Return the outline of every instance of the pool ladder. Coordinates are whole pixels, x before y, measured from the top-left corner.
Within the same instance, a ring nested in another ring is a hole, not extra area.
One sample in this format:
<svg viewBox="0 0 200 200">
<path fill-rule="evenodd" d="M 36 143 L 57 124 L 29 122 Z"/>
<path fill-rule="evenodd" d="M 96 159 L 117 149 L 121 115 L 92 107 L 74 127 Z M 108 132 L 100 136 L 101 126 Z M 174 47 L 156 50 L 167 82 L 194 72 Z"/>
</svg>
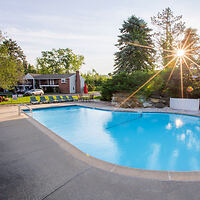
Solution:
<svg viewBox="0 0 200 200">
<path fill-rule="evenodd" d="M 143 116 L 143 112 L 141 111 L 136 112 L 139 114 L 140 114 L 141 118 Z"/>
<path fill-rule="evenodd" d="M 32 116 L 32 108 L 26 104 L 22 103 L 20 104 L 18 104 L 18 114 L 20 117 L 21 111 L 21 106 L 23 106 L 27 107 L 30 111 L 30 112 Z"/>
</svg>

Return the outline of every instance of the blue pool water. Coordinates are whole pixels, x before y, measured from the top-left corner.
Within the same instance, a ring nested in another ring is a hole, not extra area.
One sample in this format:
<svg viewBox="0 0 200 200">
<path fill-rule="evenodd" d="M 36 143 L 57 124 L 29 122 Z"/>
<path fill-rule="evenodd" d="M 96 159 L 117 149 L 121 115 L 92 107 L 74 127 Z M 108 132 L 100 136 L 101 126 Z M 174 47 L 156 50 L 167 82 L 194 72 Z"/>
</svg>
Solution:
<svg viewBox="0 0 200 200">
<path fill-rule="evenodd" d="M 100 110 L 77 106 L 71 106 L 69 107 L 64 107 L 33 110 L 33 117 L 41 123 L 78 148 L 82 151 L 102 160 L 129 167 L 144 169 L 178 171 L 193 171 L 200 170 L 200 117 L 174 114 L 160 113 L 143 113 L 121 112 L 116 112 Z"/>
</svg>

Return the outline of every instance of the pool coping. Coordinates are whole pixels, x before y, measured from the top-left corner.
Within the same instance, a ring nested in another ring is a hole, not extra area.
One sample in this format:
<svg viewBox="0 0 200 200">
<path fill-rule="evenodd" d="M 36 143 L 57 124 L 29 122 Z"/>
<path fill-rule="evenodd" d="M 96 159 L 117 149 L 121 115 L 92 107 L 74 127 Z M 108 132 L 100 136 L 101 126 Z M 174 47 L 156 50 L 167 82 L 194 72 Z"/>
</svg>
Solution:
<svg viewBox="0 0 200 200">
<path fill-rule="evenodd" d="M 200 171 L 167 171 L 151 170 L 147 170 L 128 167 L 123 166 L 107 162 L 94 157 L 83 152 L 79 149 L 70 143 L 42 124 L 31 116 L 24 112 L 22 113 L 28 116 L 27 120 L 40 129 L 43 133 L 47 135 L 57 143 L 60 147 L 68 152 L 77 159 L 81 160 L 89 165 L 109 172 L 127 176 L 135 177 L 140 178 L 151 179 L 163 181 L 188 181 L 186 182 L 192 181 L 192 182 L 196 181 L 200 181 Z M 47 106 L 37 107 L 32 108 L 33 110 L 38 109 L 57 107 L 76 106 L 81 106 L 85 107 L 98 109 L 103 110 L 115 111 L 142 112 L 136 110 L 126 109 L 111 107 L 105 107 L 93 105 L 87 105 L 77 102 L 77 103 L 58 105 Z M 160 111 L 151 111 L 145 110 L 146 113 L 150 112 L 159 113 L 168 113 L 188 115 L 195 116 L 200 116 L 199 112 L 196 114 L 186 113 L 183 111 L 170 112 Z M 23 109 L 23 111 L 27 109 Z"/>
</svg>

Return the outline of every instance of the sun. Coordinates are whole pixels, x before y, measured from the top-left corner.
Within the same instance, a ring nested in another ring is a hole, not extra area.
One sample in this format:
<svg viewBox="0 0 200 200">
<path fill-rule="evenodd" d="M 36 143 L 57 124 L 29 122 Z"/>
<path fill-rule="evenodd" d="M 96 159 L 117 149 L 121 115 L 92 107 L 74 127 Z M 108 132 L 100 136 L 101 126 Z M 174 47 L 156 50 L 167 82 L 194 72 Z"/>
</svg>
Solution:
<svg viewBox="0 0 200 200">
<path fill-rule="evenodd" d="M 185 53 L 186 53 L 184 49 L 177 49 L 176 52 L 176 56 L 179 57 L 184 57 Z"/>
</svg>

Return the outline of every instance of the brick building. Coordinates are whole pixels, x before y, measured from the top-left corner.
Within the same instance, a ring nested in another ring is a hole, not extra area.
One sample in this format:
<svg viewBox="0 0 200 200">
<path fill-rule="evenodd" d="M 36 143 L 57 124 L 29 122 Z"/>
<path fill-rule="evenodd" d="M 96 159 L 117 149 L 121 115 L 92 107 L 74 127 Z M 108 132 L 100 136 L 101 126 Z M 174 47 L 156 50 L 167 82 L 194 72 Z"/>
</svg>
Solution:
<svg viewBox="0 0 200 200">
<path fill-rule="evenodd" d="M 29 73 L 24 77 L 25 81 L 25 85 L 30 87 L 33 88 L 40 88 L 44 90 L 45 91 L 49 91 L 50 89 L 55 92 L 56 91 L 60 92 L 61 93 L 82 93 L 84 89 L 84 79 L 79 73 L 79 71 L 75 72 L 77 73 L 61 74 L 35 74 Z"/>
</svg>

